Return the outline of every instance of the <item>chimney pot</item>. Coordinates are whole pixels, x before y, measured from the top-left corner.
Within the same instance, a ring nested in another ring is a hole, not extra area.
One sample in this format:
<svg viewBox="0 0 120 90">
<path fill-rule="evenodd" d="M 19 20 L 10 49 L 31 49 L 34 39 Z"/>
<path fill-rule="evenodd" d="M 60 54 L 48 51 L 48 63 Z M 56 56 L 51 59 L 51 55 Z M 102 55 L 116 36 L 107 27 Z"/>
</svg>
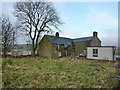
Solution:
<svg viewBox="0 0 120 90">
<path fill-rule="evenodd" d="M 59 33 L 57 31 L 55 35 L 57 37 L 59 37 Z"/>
<path fill-rule="evenodd" d="M 97 32 L 95 30 L 93 33 L 94 38 L 95 37 L 97 37 Z"/>
</svg>

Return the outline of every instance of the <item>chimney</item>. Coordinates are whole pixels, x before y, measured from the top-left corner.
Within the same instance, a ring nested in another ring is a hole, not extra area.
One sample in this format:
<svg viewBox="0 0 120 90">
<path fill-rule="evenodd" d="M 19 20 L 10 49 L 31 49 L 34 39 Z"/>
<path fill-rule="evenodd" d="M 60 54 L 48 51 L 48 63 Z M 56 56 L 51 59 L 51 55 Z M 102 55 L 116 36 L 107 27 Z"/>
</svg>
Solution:
<svg viewBox="0 0 120 90">
<path fill-rule="evenodd" d="M 59 36 L 59 33 L 57 31 L 55 35 L 58 39 Z"/>
<path fill-rule="evenodd" d="M 93 37 L 97 37 L 97 32 L 95 30 L 93 33 Z"/>
</svg>

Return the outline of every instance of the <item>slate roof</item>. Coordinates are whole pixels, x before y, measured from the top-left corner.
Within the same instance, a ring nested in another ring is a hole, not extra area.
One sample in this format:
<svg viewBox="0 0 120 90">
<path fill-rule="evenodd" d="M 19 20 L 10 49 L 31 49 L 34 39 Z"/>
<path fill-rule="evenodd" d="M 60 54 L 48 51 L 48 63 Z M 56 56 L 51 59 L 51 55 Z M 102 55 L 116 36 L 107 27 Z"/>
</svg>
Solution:
<svg viewBox="0 0 120 90">
<path fill-rule="evenodd" d="M 51 42 L 57 44 L 63 44 L 68 45 L 72 45 L 72 42 L 77 42 L 84 41 L 88 41 L 92 40 L 93 36 L 91 37 L 86 37 L 73 39 L 62 37 L 58 37 L 54 36 L 46 35 Z"/>
<path fill-rule="evenodd" d="M 59 37 L 58 38 L 54 36 L 47 35 L 47 36 L 52 43 L 59 44 L 72 45 L 72 39 L 69 38 Z"/>
<path fill-rule="evenodd" d="M 92 37 L 86 37 L 73 39 L 73 42 L 77 42 L 84 41 L 89 41 L 93 39 L 93 35 Z"/>
</svg>

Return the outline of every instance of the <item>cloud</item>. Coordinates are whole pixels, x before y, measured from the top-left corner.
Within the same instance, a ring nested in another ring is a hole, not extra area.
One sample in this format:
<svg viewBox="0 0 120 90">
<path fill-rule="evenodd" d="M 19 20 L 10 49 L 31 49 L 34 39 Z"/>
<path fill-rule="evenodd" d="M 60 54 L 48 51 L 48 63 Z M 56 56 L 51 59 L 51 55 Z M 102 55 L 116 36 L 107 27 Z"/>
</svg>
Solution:
<svg viewBox="0 0 120 90">
<path fill-rule="evenodd" d="M 2 14 L 10 18 L 10 21 L 14 24 L 16 20 L 16 16 L 15 18 L 13 14 L 14 10 L 13 5 L 15 3 L 11 2 L 2 2 Z"/>
<path fill-rule="evenodd" d="M 84 23 L 88 24 L 97 25 L 101 27 L 111 27 L 114 28 L 112 27 L 117 27 L 118 23 L 118 19 L 111 16 L 111 14 L 107 11 L 101 11 L 97 9 L 90 9 L 88 13 L 86 14 L 85 18 Z"/>
<path fill-rule="evenodd" d="M 103 45 L 112 46 L 110 45 L 118 46 L 118 36 L 114 35 L 110 35 L 109 37 L 103 37 L 101 38 L 102 44 Z"/>
<path fill-rule="evenodd" d="M 113 17 L 111 12 L 110 14 L 109 12 L 104 10 L 105 11 L 100 11 L 99 9 L 95 9 L 93 8 L 89 10 L 90 11 L 86 13 L 85 18 L 83 21 L 84 24 L 89 25 L 94 29 L 97 31 L 98 31 L 99 38 L 101 39 L 102 43 L 102 45 L 118 45 L 118 21 L 117 17 Z M 117 16 L 117 13 L 116 14 Z"/>
</svg>

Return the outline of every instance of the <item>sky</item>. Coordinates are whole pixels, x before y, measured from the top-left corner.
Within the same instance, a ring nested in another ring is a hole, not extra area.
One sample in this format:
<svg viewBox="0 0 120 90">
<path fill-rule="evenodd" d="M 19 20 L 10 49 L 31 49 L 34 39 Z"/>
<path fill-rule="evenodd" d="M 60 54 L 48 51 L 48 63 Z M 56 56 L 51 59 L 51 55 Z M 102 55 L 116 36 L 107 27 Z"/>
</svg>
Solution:
<svg viewBox="0 0 120 90">
<path fill-rule="evenodd" d="M 84 2 L 72 1 L 71 2 L 67 1 L 57 2 L 53 2 L 55 7 L 57 10 L 61 19 L 64 24 L 63 25 L 59 27 L 61 31 L 60 34 L 61 37 L 76 38 L 92 36 L 94 31 L 96 31 L 98 32 L 98 36 L 102 42 L 102 45 L 106 46 L 110 46 L 114 45 L 117 46 L 118 44 L 118 2 L 116 1 L 109 2 L 110 0 L 109 1 L 97 2 L 93 1 L 89 2 L 88 1 Z M 11 21 L 15 21 L 16 20 L 13 15 L 12 13 L 14 9 L 13 8 L 13 3 L 15 2 L 6 2 L 2 3 L 2 13 L 10 16 L 11 17 Z M 21 34 L 17 40 L 17 43 L 26 43 L 26 42 L 23 36 Z M 57 31 L 56 29 L 55 31 Z"/>
</svg>

